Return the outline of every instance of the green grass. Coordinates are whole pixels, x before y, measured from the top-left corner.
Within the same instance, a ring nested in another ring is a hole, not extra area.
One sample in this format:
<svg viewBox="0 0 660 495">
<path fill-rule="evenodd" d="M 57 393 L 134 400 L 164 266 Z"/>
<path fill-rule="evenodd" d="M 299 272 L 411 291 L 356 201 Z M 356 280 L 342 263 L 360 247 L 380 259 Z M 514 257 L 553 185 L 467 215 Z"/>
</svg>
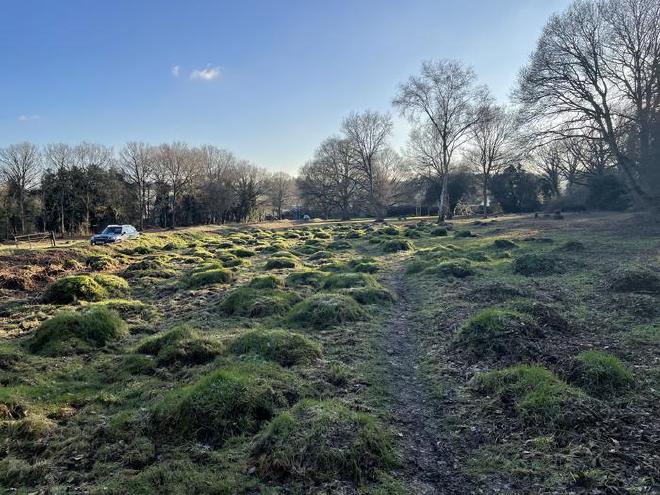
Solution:
<svg viewBox="0 0 660 495">
<path fill-rule="evenodd" d="M 513 260 L 512 266 L 514 273 L 526 276 L 535 276 L 550 275 L 559 271 L 559 266 L 555 258 L 544 254 L 539 254 L 527 253 Z"/>
<path fill-rule="evenodd" d="M 47 303 L 56 304 L 69 304 L 81 301 L 99 301 L 112 297 L 122 296 L 128 293 L 129 287 L 128 283 L 122 278 L 113 275 L 96 274 L 92 275 L 78 275 L 62 277 L 48 286 L 43 296 L 43 301 Z"/>
<path fill-rule="evenodd" d="M 581 388 L 591 395 L 603 398 L 619 393 L 634 386 L 634 379 L 632 374 L 616 356 L 600 351 L 593 350 L 580 353 L 573 359 L 567 377 L 569 382 Z"/>
<path fill-rule="evenodd" d="M 209 270 L 193 273 L 189 276 L 188 285 L 191 288 L 198 288 L 214 284 L 229 284 L 233 279 L 233 273 L 225 268 L 215 268 Z"/>
<path fill-rule="evenodd" d="M 295 305 L 288 315 L 288 320 L 293 323 L 305 327 L 309 326 L 315 328 L 321 329 L 345 323 L 355 322 L 366 318 L 366 313 L 354 299 L 346 295 L 334 293 L 323 293 L 313 295 Z"/>
<path fill-rule="evenodd" d="M 327 276 L 321 284 L 321 288 L 325 290 L 331 290 L 358 287 L 376 287 L 379 285 L 375 279 L 370 275 L 363 273 L 335 273 Z"/>
<path fill-rule="evenodd" d="M 253 278 L 248 285 L 252 288 L 257 289 L 273 289 L 280 288 L 284 287 L 284 282 L 281 278 L 274 275 L 267 275 L 263 276 L 258 276 Z"/>
<path fill-rule="evenodd" d="M 276 289 L 257 289 L 250 287 L 241 287 L 230 292 L 221 302 L 219 306 L 220 310 L 225 314 L 229 316 L 238 316 L 243 317 L 258 318 L 286 313 L 301 298 L 294 292 L 287 291 Z"/>
<path fill-rule="evenodd" d="M 230 351 L 240 355 L 253 353 L 265 359 L 274 361 L 283 366 L 289 366 L 312 363 L 321 357 L 321 348 L 319 344 L 300 334 L 280 329 L 273 330 L 254 330 L 246 332 L 235 339 L 229 347 Z"/>
</svg>

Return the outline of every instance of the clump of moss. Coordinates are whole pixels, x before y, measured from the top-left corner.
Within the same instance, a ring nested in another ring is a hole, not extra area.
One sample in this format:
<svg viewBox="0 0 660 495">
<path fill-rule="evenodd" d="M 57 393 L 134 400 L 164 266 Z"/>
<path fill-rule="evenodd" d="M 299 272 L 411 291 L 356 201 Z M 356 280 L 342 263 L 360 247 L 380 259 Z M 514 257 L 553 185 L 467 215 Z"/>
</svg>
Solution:
<svg viewBox="0 0 660 495">
<path fill-rule="evenodd" d="M 493 247 L 500 249 L 512 249 L 517 247 L 517 244 L 513 241 L 509 239 L 497 239 L 493 241 Z"/>
<path fill-rule="evenodd" d="M 378 304 L 380 305 L 393 303 L 396 299 L 392 292 L 382 287 L 376 287 L 368 286 L 366 287 L 355 287 L 342 290 L 342 293 L 349 295 L 359 303 L 365 305 Z"/>
<path fill-rule="evenodd" d="M 153 410 L 153 417 L 155 432 L 169 439 L 186 438 L 195 438 L 201 442 L 217 446 L 233 435 L 247 435 L 255 433 L 263 423 L 275 415 L 278 409 L 288 405 L 287 397 L 295 392 L 289 384 L 291 378 L 281 370 L 266 363 L 253 362 L 242 365 L 230 365 L 204 376 L 192 385 L 175 389 L 164 397 Z"/>
<path fill-rule="evenodd" d="M 286 285 L 290 287 L 308 286 L 315 287 L 320 287 L 321 284 L 326 275 L 321 272 L 316 270 L 307 270 L 292 272 L 286 279 Z"/>
<path fill-rule="evenodd" d="M 345 250 L 350 249 L 352 248 L 351 244 L 347 241 L 343 240 L 337 240 L 328 244 L 327 248 L 334 250 Z"/>
<path fill-rule="evenodd" d="M 328 482 L 340 479 L 358 483 L 374 477 L 378 470 L 393 466 L 395 459 L 393 443 L 384 428 L 370 415 L 353 411 L 336 401 L 322 401 L 304 400 L 289 411 L 278 415 L 257 438 L 253 452 L 261 477 L 268 479 L 298 479 L 302 481 Z"/>
<path fill-rule="evenodd" d="M 571 362 L 567 377 L 569 382 L 581 388 L 591 395 L 602 398 L 610 396 L 632 385 L 634 381 L 632 374 L 617 357 L 604 352 L 592 350 L 583 352 L 577 355 Z"/>
<path fill-rule="evenodd" d="M 301 325 L 309 325 L 321 329 L 340 324 L 362 320 L 366 316 L 365 312 L 355 300 L 347 295 L 332 293 L 322 293 L 313 295 L 295 305 L 290 312 L 288 316 L 289 321 Z"/>
<path fill-rule="evenodd" d="M 220 309 L 227 315 L 256 318 L 285 313 L 296 303 L 300 300 L 299 296 L 293 292 L 285 291 L 274 289 L 256 289 L 249 287 L 242 287 L 234 290 L 225 297 L 220 304 Z"/>
<path fill-rule="evenodd" d="M 455 337 L 455 345 L 466 350 L 478 358 L 517 358 L 530 355 L 533 350 L 533 340 L 542 336 L 542 332 L 534 320 L 529 316 L 513 311 L 497 308 L 488 308 L 479 312 L 462 325 Z"/>
<path fill-rule="evenodd" d="M 321 284 L 321 288 L 327 290 L 341 289 L 355 287 L 374 287 L 379 285 L 372 276 L 364 273 L 336 273 L 327 276 Z"/>
<path fill-rule="evenodd" d="M 401 230 L 400 228 L 393 225 L 388 225 L 378 230 L 378 233 L 381 234 L 392 236 L 396 236 L 401 234 Z"/>
<path fill-rule="evenodd" d="M 401 251 L 408 251 L 414 249 L 414 245 L 411 241 L 404 239 L 391 239 L 383 242 L 382 244 L 382 248 L 384 252 L 391 253 Z"/>
<path fill-rule="evenodd" d="M 281 278 L 274 275 L 267 275 L 263 276 L 258 276 L 253 278 L 248 285 L 250 287 L 256 289 L 272 289 L 281 288 L 284 286 L 284 282 Z"/>
<path fill-rule="evenodd" d="M 53 317 L 43 322 L 37 329 L 29 344 L 29 348 L 32 352 L 50 355 L 59 355 L 101 347 L 113 340 L 117 340 L 128 334 L 127 325 L 120 317 L 117 312 L 100 307 L 86 309 L 80 312 L 65 311 L 58 313 Z"/>
<path fill-rule="evenodd" d="M 291 366 L 301 364 L 307 364 L 313 362 L 321 357 L 321 349 L 319 345 L 303 335 L 284 330 L 254 330 L 246 332 L 234 340 L 230 347 L 231 352 L 241 355 L 253 353 L 266 359 L 274 361 L 283 366 Z"/>
<path fill-rule="evenodd" d="M 213 284 L 225 284 L 230 283 L 233 279 L 233 273 L 225 268 L 216 268 L 208 270 L 192 273 L 188 280 L 188 286 L 192 288 L 197 288 Z"/>
<path fill-rule="evenodd" d="M 469 230 L 457 230 L 454 234 L 455 239 L 456 238 L 461 238 L 476 237 L 476 234 L 474 234 Z"/>
<path fill-rule="evenodd" d="M 469 260 L 465 259 L 456 259 L 442 262 L 437 265 L 429 267 L 425 271 L 430 273 L 439 274 L 445 276 L 452 276 L 456 278 L 465 278 L 475 274 L 476 272 Z"/>
<path fill-rule="evenodd" d="M 125 295 L 128 291 L 128 283 L 123 279 L 117 276 L 96 274 L 94 275 L 75 275 L 60 278 L 48 286 L 43 297 L 43 302 L 54 304 L 67 304 L 79 301 L 99 301 L 112 296 L 120 296 Z"/>
<path fill-rule="evenodd" d="M 178 325 L 161 335 L 157 335 L 146 340 L 136 349 L 140 353 L 154 355 L 159 365 L 191 364 L 203 364 L 213 359 L 223 351 L 222 345 L 218 342 L 201 336 L 197 330 L 187 325 Z"/>
<path fill-rule="evenodd" d="M 660 276 L 653 271 L 639 267 L 625 267 L 613 271 L 607 278 L 607 284 L 610 289 L 617 292 L 634 292 L 656 294 L 660 294 Z"/>
<path fill-rule="evenodd" d="M 127 272 L 131 272 L 149 270 L 160 270 L 165 266 L 165 262 L 159 258 L 153 258 L 149 259 L 144 259 L 134 263 L 130 264 L 126 269 Z"/>
<path fill-rule="evenodd" d="M 438 236 L 443 237 L 448 235 L 448 231 L 446 228 L 442 227 L 436 227 L 430 231 L 430 234 L 434 236 Z"/>
<path fill-rule="evenodd" d="M 245 258 L 254 256 L 256 253 L 253 251 L 249 249 L 241 248 L 235 248 L 230 251 L 231 254 L 240 258 Z"/>
<path fill-rule="evenodd" d="M 295 259 L 284 257 L 276 257 L 268 259 L 264 267 L 267 270 L 282 269 L 295 268 L 297 267 L 297 263 Z"/>
<path fill-rule="evenodd" d="M 528 299 L 518 299 L 511 302 L 509 306 L 515 311 L 529 315 L 534 319 L 542 330 L 549 330 L 553 332 L 564 332 L 568 331 L 570 327 L 569 323 L 556 308 L 548 304 Z"/>
<path fill-rule="evenodd" d="M 309 260 L 314 261 L 330 259 L 333 257 L 333 254 L 328 251 L 320 250 L 322 251 L 317 251 L 309 256 Z"/>
<path fill-rule="evenodd" d="M 494 397 L 500 407 L 504 406 L 509 414 L 519 418 L 528 425 L 549 428 L 556 426 L 573 426 L 591 419 L 596 415 L 593 403 L 579 390 L 569 385 L 543 367 L 526 365 L 518 365 L 508 368 L 478 374 L 472 381 L 472 386 L 477 392 Z"/>
<path fill-rule="evenodd" d="M 554 258 L 547 255 L 539 254 L 525 254 L 513 260 L 512 264 L 514 273 L 520 274 L 525 276 L 544 275 L 550 275 L 559 271 L 559 267 L 557 262 Z"/>
<path fill-rule="evenodd" d="M 85 263 L 89 268 L 95 271 L 101 271 L 115 267 L 116 263 L 114 259 L 107 255 L 93 255 L 86 258 Z"/>
</svg>

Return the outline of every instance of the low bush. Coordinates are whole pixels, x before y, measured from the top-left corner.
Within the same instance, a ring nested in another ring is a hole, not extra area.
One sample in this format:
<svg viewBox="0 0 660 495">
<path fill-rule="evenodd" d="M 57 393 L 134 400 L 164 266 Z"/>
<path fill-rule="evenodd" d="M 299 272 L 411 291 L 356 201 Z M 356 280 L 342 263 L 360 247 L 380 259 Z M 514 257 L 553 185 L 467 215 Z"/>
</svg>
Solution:
<svg viewBox="0 0 660 495">
<path fill-rule="evenodd" d="M 656 272 L 640 267 L 625 267 L 612 271 L 607 278 L 607 284 L 610 289 L 617 292 L 634 292 L 656 294 L 660 294 L 660 277 Z"/>
<path fill-rule="evenodd" d="M 258 318 L 274 315 L 283 314 L 289 310 L 292 306 L 300 300 L 299 296 L 293 292 L 274 289 L 257 289 L 249 287 L 242 287 L 234 290 L 227 295 L 221 302 L 219 307 L 225 315 Z"/>
<path fill-rule="evenodd" d="M 545 368 L 538 366 L 519 365 L 508 368 L 477 374 L 470 384 L 478 393 L 487 394 L 496 399 L 498 407 L 504 407 L 508 414 L 519 418 L 528 425 L 545 428 L 562 427 L 571 427 L 594 419 L 596 415 L 596 405 L 578 389 L 567 384 Z"/>
<path fill-rule="evenodd" d="M 497 308 L 488 308 L 481 311 L 466 321 L 460 328 L 455 337 L 455 345 L 469 352 L 477 358 L 506 358 L 514 359 L 528 356 L 533 353 L 535 339 L 542 336 L 541 329 L 531 317 L 518 312 Z"/>
<path fill-rule="evenodd" d="M 236 338 L 230 346 L 230 351 L 238 355 L 253 353 L 266 359 L 274 361 L 283 366 L 288 366 L 311 363 L 321 357 L 321 349 L 319 345 L 308 338 L 302 335 L 285 330 L 251 330 Z"/>
<path fill-rule="evenodd" d="M 284 281 L 280 278 L 274 275 L 267 275 L 263 276 L 258 276 L 253 278 L 248 285 L 250 287 L 256 289 L 271 289 L 282 288 L 284 285 Z"/>
<path fill-rule="evenodd" d="M 591 395 L 603 398 L 610 396 L 632 385 L 634 381 L 632 374 L 617 357 L 604 352 L 592 350 L 580 353 L 571 361 L 567 375 L 568 381 L 584 390 Z"/>
<path fill-rule="evenodd" d="M 197 288 L 213 284 L 229 284 L 233 279 L 233 273 L 225 268 L 216 268 L 214 269 L 192 273 L 188 280 L 188 286 L 191 288 Z"/>
<path fill-rule="evenodd" d="M 116 312 L 105 308 L 90 308 L 79 312 L 64 311 L 41 323 L 29 343 L 29 349 L 33 352 L 48 355 L 61 355 L 79 351 L 83 351 L 104 346 L 108 342 L 122 338 L 128 334 L 127 325 Z"/>
<path fill-rule="evenodd" d="M 296 324 L 303 326 L 310 326 L 321 329 L 337 325 L 361 320 L 365 318 L 366 313 L 354 299 L 344 294 L 328 293 L 322 293 L 313 295 L 295 305 L 289 313 L 288 320 Z"/>
<path fill-rule="evenodd" d="M 559 267 L 557 262 L 554 258 L 547 255 L 539 254 L 525 254 L 513 260 L 512 266 L 514 273 L 520 274 L 525 276 L 544 275 L 548 275 L 559 272 Z"/>
<path fill-rule="evenodd" d="M 154 433 L 168 440 L 185 439 L 194 438 L 201 442 L 215 446 L 221 445 L 226 439 L 234 435 L 247 435 L 255 433 L 261 425 L 275 415 L 278 409 L 288 405 L 287 397 L 292 395 L 291 378 L 280 369 L 266 363 L 253 362 L 240 365 L 230 365 L 204 376 L 192 385 L 176 389 L 166 395 L 153 409 Z"/>
<path fill-rule="evenodd" d="M 387 253 L 391 253 L 401 251 L 406 251 L 414 249 L 414 245 L 411 241 L 404 239 L 390 239 L 392 240 L 387 240 L 382 243 L 382 247 L 383 251 Z"/>
<path fill-rule="evenodd" d="M 374 477 L 379 470 L 392 466 L 395 462 L 394 445 L 388 434 L 375 418 L 367 414 L 353 411 L 337 401 L 324 401 L 304 400 L 290 410 L 274 418 L 263 432 L 257 437 L 253 451 L 260 475 L 267 479 L 297 479 L 303 482 L 334 482 L 339 479 L 358 483 Z"/>
</svg>

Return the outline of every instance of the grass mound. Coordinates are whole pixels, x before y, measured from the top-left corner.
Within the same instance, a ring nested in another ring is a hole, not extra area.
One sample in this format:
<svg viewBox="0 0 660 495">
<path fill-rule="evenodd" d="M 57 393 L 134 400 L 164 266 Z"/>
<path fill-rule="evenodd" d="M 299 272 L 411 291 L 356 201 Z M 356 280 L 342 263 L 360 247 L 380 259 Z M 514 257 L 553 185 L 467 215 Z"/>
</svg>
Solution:
<svg viewBox="0 0 660 495">
<path fill-rule="evenodd" d="M 337 240 L 328 244 L 327 248 L 334 250 L 345 250 L 350 249 L 352 248 L 351 244 L 347 241 L 343 240 Z"/>
<path fill-rule="evenodd" d="M 43 297 L 43 302 L 54 304 L 67 304 L 79 301 L 99 301 L 112 296 L 118 297 L 126 294 L 129 287 L 127 281 L 117 276 L 96 274 L 94 275 L 77 275 L 64 277 L 57 280 L 48 286 Z"/>
<path fill-rule="evenodd" d="M 245 333 L 234 340 L 230 347 L 231 352 L 239 355 L 252 353 L 285 366 L 310 363 L 321 357 L 321 349 L 319 345 L 305 336 L 285 330 L 253 330 Z"/>
<path fill-rule="evenodd" d="M 493 247 L 500 249 L 509 249 L 516 248 L 517 244 L 509 239 L 497 239 L 493 241 Z"/>
<path fill-rule="evenodd" d="M 192 273 L 188 281 L 188 286 L 191 288 L 197 288 L 213 284 L 225 284 L 230 283 L 233 279 L 233 273 L 225 268 L 214 268 L 204 271 L 196 272 Z"/>
<path fill-rule="evenodd" d="M 101 347 L 113 340 L 117 340 L 128 334 L 127 325 L 116 312 L 105 308 L 92 308 L 77 312 L 64 311 L 45 321 L 38 327 L 32 339 L 29 343 L 29 347 L 32 352 L 49 355 L 61 355 L 84 350 Z"/>
<path fill-rule="evenodd" d="M 466 350 L 478 358 L 491 357 L 501 358 L 505 357 L 516 358 L 530 355 L 533 349 L 533 339 L 542 336 L 541 330 L 534 320 L 530 317 L 521 313 L 509 310 L 497 308 L 488 308 L 479 312 L 462 325 L 455 338 L 455 345 Z"/>
<path fill-rule="evenodd" d="M 474 234 L 469 230 L 457 230 L 454 234 L 455 239 L 456 238 L 463 238 L 476 237 L 476 234 Z"/>
<path fill-rule="evenodd" d="M 279 314 L 283 314 L 299 301 L 299 297 L 295 293 L 274 289 L 257 289 L 250 287 L 242 287 L 234 290 L 224 298 L 220 305 L 221 311 L 228 315 L 256 318 L 269 316 Z"/>
<path fill-rule="evenodd" d="M 594 403 L 579 390 L 567 384 L 547 369 L 539 366 L 518 365 L 507 368 L 478 374 L 472 381 L 472 386 L 477 392 L 494 397 L 499 407 L 504 407 L 507 413 L 520 419 L 526 424 L 540 427 L 573 426 L 587 421 L 595 416 Z"/>
<path fill-rule="evenodd" d="M 525 276 L 544 275 L 550 275 L 559 271 L 559 267 L 556 260 L 549 256 L 541 254 L 525 254 L 513 260 L 512 264 L 514 273 L 520 274 Z"/>
<path fill-rule="evenodd" d="M 354 287 L 343 290 L 342 293 L 349 295 L 359 303 L 364 305 L 379 304 L 389 304 L 396 301 L 394 294 L 389 290 L 382 287 Z"/>
<path fill-rule="evenodd" d="M 387 240 L 382 243 L 382 248 L 384 252 L 391 253 L 401 251 L 408 251 L 414 249 L 414 245 L 411 241 L 404 239 L 390 239 L 392 240 Z"/>
<path fill-rule="evenodd" d="M 534 319 L 542 330 L 548 330 L 554 332 L 567 332 L 570 328 L 570 324 L 555 307 L 550 305 L 529 299 L 518 299 L 509 304 L 510 308 L 515 311 L 529 315 Z"/>
<path fill-rule="evenodd" d="M 433 236 L 444 237 L 448 235 L 448 231 L 446 228 L 442 227 L 436 227 L 431 230 L 430 234 Z"/>
<path fill-rule="evenodd" d="M 633 375 L 616 356 L 600 351 L 586 351 L 577 355 L 572 361 L 567 377 L 569 382 L 581 388 L 591 395 L 598 397 L 608 397 L 633 384 Z"/>
<path fill-rule="evenodd" d="M 116 263 L 114 259 L 107 255 L 93 255 L 86 258 L 85 263 L 91 270 L 98 271 L 102 271 L 116 266 Z"/>
<path fill-rule="evenodd" d="M 336 401 L 327 400 L 323 401 L 304 400 L 289 411 L 278 415 L 257 438 L 253 452 L 261 477 L 268 479 L 296 478 L 302 481 L 329 482 L 340 479 L 359 483 L 365 479 L 373 478 L 378 470 L 392 466 L 395 461 L 393 444 L 389 436 L 377 421 L 370 415 L 353 411 Z"/>
<path fill-rule="evenodd" d="M 184 439 L 195 438 L 199 441 L 213 445 L 220 445 L 228 438 L 234 435 L 254 434 L 263 423 L 273 417 L 278 408 L 288 406 L 287 396 L 294 392 L 287 383 L 291 378 L 281 370 L 268 364 L 255 362 L 242 365 L 231 365 L 202 377 L 194 384 L 174 390 L 165 396 L 156 406 L 153 411 L 153 417 L 155 432 L 169 439 Z"/>
<path fill-rule="evenodd" d="M 256 253 L 253 251 L 249 249 L 241 248 L 235 248 L 230 251 L 230 253 L 237 257 L 241 258 L 245 258 L 254 256 Z"/>
<path fill-rule="evenodd" d="M 202 364 L 215 358 L 223 350 L 221 344 L 210 339 L 203 338 L 198 332 L 188 325 L 181 325 L 175 327 L 163 334 L 152 337 L 143 342 L 137 349 L 139 353 L 154 355 L 159 365 L 187 364 Z"/>
<path fill-rule="evenodd" d="M 570 252 L 581 252 L 586 249 L 583 243 L 579 241 L 571 240 L 572 241 L 567 241 L 557 248 L 557 251 Z"/>
<path fill-rule="evenodd" d="M 322 250 L 321 251 L 317 251 L 309 256 L 309 260 L 313 261 L 330 259 L 333 258 L 333 254 L 328 251 Z"/>
<path fill-rule="evenodd" d="M 304 271 L 299 271 L 291 273 L 286 279 L 286 285 L 290 287 L 308 286 L 315 287 L 319 287 L 321 284 L 325 276 L 322 272 L 315 270 L 306 270 Z"/>
<path fill-rule="evenodd" d="M 442 262 L 435 266 L 432 266 L 424 270 L 424 271 L 445 276 L 452 276 L 456 278 L 465 278 L 474 275 L 476 272 L 469 260 L 465 259 L 456 259 L 458 260 L 453 260 Z"/>
<path fill-rule="evenodd" d="M 295 305 L 291 310 L 288 316 L 289 321 L 304 326 L 310 326 L 321 329 L 340 324 L 362 320 L 366 316 L 365 312 L 354 299 L 344 294 L 327 293 L 313 295 Z"/>
<path fill-rule="evenodd" d="M 280 278 L 274 275 L 267 275 L 263 276 L 258 276 L 252 279 L 248 285 L 250 287 L 256 289 L 273 289 L 280 288 L 284 286 L 284 281 Z"/>
<path fill-rule="evenodd" d="M 372 276 L 364 273 L 336 273 L 327 276 L 321 284 L 321 288 L 327 290 L 340 289 L 356 287 L 375 287 L 379 285 Z"/>
<path fill-rule="evenodd" d="M 635 292 L 655 294 L 660 294 L 660 276 L 656 273 L 647 269 L 635 267 L 627 267 L 613 271 L 608 278 L 608 287 L 612 290 L 618 292 Z"/>
<path fill-rule="evenodd" d="M 265 265 L 265 269 L 268 270 L 281 269 L 294 268 L 298 265 L 295 259 L 287 257 L 276 257 L 268 259 Z"/>
</svg>

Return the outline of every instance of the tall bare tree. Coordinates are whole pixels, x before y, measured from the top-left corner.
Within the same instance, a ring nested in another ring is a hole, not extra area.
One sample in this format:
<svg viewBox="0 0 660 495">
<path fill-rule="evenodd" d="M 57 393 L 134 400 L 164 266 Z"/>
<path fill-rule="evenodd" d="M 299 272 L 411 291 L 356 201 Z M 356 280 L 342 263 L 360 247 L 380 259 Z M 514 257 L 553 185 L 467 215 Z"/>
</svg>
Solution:
<svg viewBox="0 0 660 495">
<path fill-rule="evenodd" d="M 37 146 L 28 142 L 11 145 L 5 148 L 0 149 L 0 172 L 8 183 L 10 188 L 16 191 L 19 209 L 19 215 L 21 227 L 21 233 L 26 232 L 26 199 L 29 192 L 38 185 L 41 171 L 41 158 L 39 150 Z"/>
<path fill-rule="evenodd" d="M 85 217 L 85 228 L 88 234 L 92 230 L 91 223 L 91 207 L 94 200 L 100 193 L 96 188 L 98 184 L 97 176 L 111 165 L 114 159 L 113 149 L 102 144 L 82 142 L 75 149 L 77 165 L 82 171 L 83 181 L 82 186 L 82 190 L 77 192 L 81 198 L 84 207 Z"/>
<path fill-rule="evenodd" d="M 125 176 L 128 182 L 134 186 L 137 192 L 138 200 L 138 208 L 140 215 L 139 222 L 140 230 L 144 230 L 144 221 L 148 216 L 149 196 L 149 192 L 153 178 L 155 159 L 155 151 L 153 147 L 145 143 L 132 141 L 127 143 L 119 152 L 119 165 Z"/>
<path fill-rule="evenodd" d="M 285 206 L 295 199 L 296 195 L 296 187 L 295 178 L 284 172 L 276 172 L 269 177 L 267 187 L 267 194 L 274 213 L 278 219 L 282 219 L 282 213 Z"/>
<path fill-rule="evenodd" d="M 46 144 L 43 154 L 45 167 L 59 172 L 57 176 L 59 180 L 57 184 L 58 210 L 57 214 L 60 233 L 64 235 L 66 228 L 65 222 L 66 218 L 65 211 L 65 207 L 68 197 L 73 194 L 71 185 L 64 180 L 62 180 L 77 162 L 77 155 L 74 146 L 63 143 Z"/>
<path fill-rule="evenodd" d="M 156 162 L 157 170 L 161 178 L 169 186 L 170 197 L 171 227 L 176 227 L 176 211 L 177 203 L 186 188 L 192 184 L 199 170 L 196 166 L 200 162 L 196 162 L 196 151 L 190 149 L 185 143 L 177 142 L 170 144 L 161 144 L 156 155 Z"/>
<path fill-rule="evenodd" d="M 351 113 L 342 123 L 342 131 L 351 144 L 355 158 L 356 167 L 359 173 L 359 180 L 368 198 L 369 205 L 377 221 L 383 221 L 386 212 L 384 204 L 378 194 L 376 181 L 378 173 L 378 156 L 387 146 L 387 141 L 392 131 L 392 121 L 390 115 L 372 111 L 365 111 L 361 113 Z"/>
<path fill-rule="evenodd" d="M 407 83 L 401 85 L 393 103 L 404 116 L 408 117 L 415 127 L 429 127 L 423 133 L 428 138 L 437 139 L 439 156 L 441 189 L 438 222 L 444 222 L 446 216 L 447 200 L 447 181 L 455 153 L 462 148 L 470 137 L 469 131 L 478 122 L 479 116 L 477 108 L 485 97 L 485 89 L 476 85 L 476 76 L 472 69 L 463 66 L 460 62 L 449 60 L 423 62 L 419 76 L 411 76 Z"/>
</svg>

